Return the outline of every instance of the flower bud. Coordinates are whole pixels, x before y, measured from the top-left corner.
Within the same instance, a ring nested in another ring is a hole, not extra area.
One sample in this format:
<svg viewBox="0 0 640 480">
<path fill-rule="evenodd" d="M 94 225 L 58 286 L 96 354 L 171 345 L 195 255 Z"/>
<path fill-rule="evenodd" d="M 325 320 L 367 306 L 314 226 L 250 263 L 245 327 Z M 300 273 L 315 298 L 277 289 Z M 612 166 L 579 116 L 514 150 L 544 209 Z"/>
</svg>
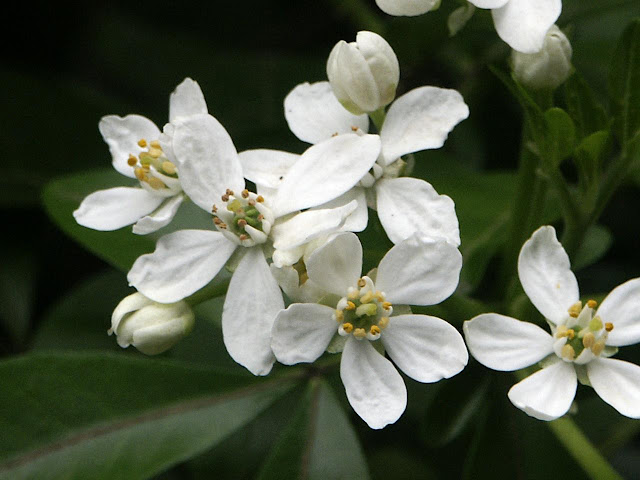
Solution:
<svg viewBox="0 0 640 480">
<path fill-rule="evenodd" d="M 169 349 L 192 330 L 194 323 L 194 314 L 189 305 L 184 301 L 168 304 L 161 304 L 153 301 L 138 292 L 124 298 L 115 309 L 112 315 L 112 327 L 108 330 L 108 334 L 116 334 L 118 344 L 123 348 L 133 345 L 141 352 L 148 355 L 156 355 Z"/>
<path fill-rule="evenodd" d="M 511 59 L 512 68 L 515 78 L 523 85 L 533 90 L 548 89 L 555 89 L 567 79 L 572 70 L 571 58 L 572 54 L 572 48 L 567 38 L 557 26 L 553 25 L 547 33 L 542 49 L 536 53 L 529 54 L 513 51 Z"/>
<path fill-rule="evenodd" d="M 399 80 L 399 66 L 397 58 L 391 46 L 380 36 L 372 32 L 362 31 L 357 34 L 356 42 L 348 43 L 341 41 L 336 44 L 329 56 L 327 63 L 327 75 L 335 95 L 344 107 L 352 113 L 357 115 L 375 111 L 387 105 L 393 101 Z"/>
</svg>

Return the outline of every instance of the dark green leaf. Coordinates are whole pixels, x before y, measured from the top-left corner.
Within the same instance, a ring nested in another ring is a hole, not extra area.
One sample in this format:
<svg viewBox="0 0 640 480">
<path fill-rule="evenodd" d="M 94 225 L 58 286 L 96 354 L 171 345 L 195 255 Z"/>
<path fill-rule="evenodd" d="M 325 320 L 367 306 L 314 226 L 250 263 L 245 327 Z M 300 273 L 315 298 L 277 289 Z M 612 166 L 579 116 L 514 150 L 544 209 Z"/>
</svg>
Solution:
<svg viewBox="0 0 640 480">
<path fill-rule="evenodd" d="M 610 145 L 610 135 L 608 130 L 602 130 L 591 134 L 585 138 L 579 143 L 574 152 L 574 158 L 578 169 L 582 177 L 589 183 L 599 180 L 602 165 L 606 155 L 609 151 Z"/>
<path fill-rule="evenodd" d="M 596 131 L 605 129 L 608 123 L 607 116 L 603 107 L 598 103 L 592 90 L 580 74 L 576 71 L 569 77 L 564 86 L 568 112 L 575 123 L 578 137 L 583 138 Z"/>
<path fill-rule="evenodd" d="M 262 379 L 243 374 L 160 360 L 150 360 L 117 354 L 68 354 L 32 355 L 0 363 L 0 378 L 3 388 L 0 407 L 3 413 L 0 423 L 3 433 L 0 442 L 0 479 L 39 478 L 143 479 L 204 451 L 252 419 L 294 385 L 294 377 Z"/>
<path fill-rule="evenodd" d="M 7 246 L 3 248 L 4 256 L 0 270 L 0 321 L 9 334 L 16 345 L 22 345 L 26 337 L 31 320 L 32 311 L 34 304 L 34 296 L 36 277 L 36 261 L 34 253 L 17 248 Z"/>
<path fill-rule="evenodd" d="M 275 479 L 299 479 L 304 480 L 345 479 L 368 479 L 369 475 L 362 450 L 354 431 L 341 407 L 327 384 L 316 378 L 310 382 L 307 394 L 298 407 L 286 429 L 274 447 L 259 476 L 260 480 Z"/>
<path fill-rule="evenodd" d="M 631 22 L 622 35 L 615 51 L 609 79 L 609 89 L 614 117 L 614 129 L 624 149 L 629 144 L 640 128 L 640 17 Z"/>
<path fill-rule="evenodd" d="M 557 166 L 572 153 L 576 142 L 575 127 L 571 118 L 565 111 L 559 108 L 551 108 L 544 113 L 545 133 L 545 156 L 547 161 L 551 162 L 553 166 Z"/>
<path fill-rule="evenodd" d="M 578 270 L 594 263 L 601 259 L 607 252 L 613 243 L 613 237 L 610 231 L 606 227 L 599 225 L 593 225 L 588 231 L 581 246 L 576 255 L 572 263 L 572 268 Z"/>
</svg>

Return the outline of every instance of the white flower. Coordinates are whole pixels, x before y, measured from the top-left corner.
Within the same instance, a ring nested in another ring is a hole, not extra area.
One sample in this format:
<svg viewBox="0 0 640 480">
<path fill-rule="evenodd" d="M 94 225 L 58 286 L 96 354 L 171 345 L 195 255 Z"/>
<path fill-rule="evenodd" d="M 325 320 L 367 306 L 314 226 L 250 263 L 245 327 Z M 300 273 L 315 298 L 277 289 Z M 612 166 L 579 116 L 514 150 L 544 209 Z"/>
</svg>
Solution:
<svg viewBox="0 0 640 480">
<path fill-rule="evenodd" d="M 141 256 L 134 264 L 128 275 L 128 281 L 146 296 L 158 302 L 169 303 L 180 300 L 194 293 L 210 282 L 234 254 L 233 263 L 236 267 L 230 282 L 223 310 L 222 325 L 225 345 L 233 359 L 257 375 L 267 375 L 275 362 L 270 347 L 270 332 L 275 315 L 284 305 L 281 292 L 271 273 L 265 257 L 271 255 L 271 248 L 294 249 L 314 239 L 339 229 L 356 206 L 355 202 L 333 210 L 315 210 L 285 216 L 272 210 L 269 197 L 246 190 L 240 160 L 232 141 L 224 127 L 212 115 L 200 114 L 183 119 L 173 130 L 169 145 L 180 169 L 183 189 L 193 202 L 212 214 L 216 231 L 182 230 L 160 237 L 154 253 Z"/>
<path fill-rule="evenodd" d="M 324 303 L 295 303 L 279 313 L 273 326 L 272 347 L 277 359 L 284 364 L 315 361 L 333 343 L 332 351 L 342 350 L 340 372 L 349 402 L 356 412 L 371 428 L 378 429 L 396 421 L 406 408 L 406 388 L 401 376 L 391 362 L 385 358 L 384 351 L 405 374 L 420 382 L 429 383 L 453 376 L 461 371 L 469 359 L 462 337 L 455 328 L 445 321 L 435 317 L 411 314 L 405 304 L 428 305 L 439 303 L 451 295 L 457 286 L 462 260 L 457 249 L 446 241 L 413 237 L 394 246 L 381 261 L 376 273 L 361 277 L 362 246 L 354 233 L 342 233 L 312 254 L 306 264 L 308 278 L 327 293 Z"/>
<path fill-rule="evenodd" d="M 131 178 L 137 178 L 141 187 L 118 187 L 95 192 L 86 197 L 73 215 L 80 225 L 100 231 L 112 231 L 134 223 L 133 232 L 137 234 L 146 234 L 154 232 L 171 222 L 184 198 L 178 169 L 170 153 L 163 150 L 163 135 L 152 121 L 140 115 L 128 115 L 124 117 L 112 115 L 103 117 L 99 123 L 99 129 L 111 152 L 113 166 L 120 173 Z M 169 127 L 183 119 L 195 114 L 207 113 L 207 108 L 203 95 L 197 83 L 187 77 L 170 95 Z"/>
<path fill-rule="evenodd" d="M 542 48 L 546 33 L 559 17 L 562 7 L 562 0 L 467 0 L 473 5 L 482 9 L 491 9 L 495 27 L 499 37 L 515 50 L 525 53 L 533 53 L 538 51 Z M 382 10 L 391 15 L 413 16 L 421 14 L 433 9 L 437 4 L 438 0 L 375 0 Z"/>
<path fill-rule="evenodd" d="M 155 355 L 163 352 L 169 349 L 192 330 L 194 323 L 194 313 L 186 302 L 180 302 L 169 304 L 161 304 L 153 301 L 138 292 L 124 298 L 115 309 L 112 316 L 112 325 L 108 332 L 109 335 L 116 333 L 118 343 L 123 349 L 132 345 L 144 354 Z"/>
<path fill-rule="evenodd" d="M 578 381 L 591 386 L 602 399 L 624 415 L 633 418 L 640 418 L 640 367 L 625 361 L 607 358 L 617 352 L 616 347 L 638 343 L 640 339 L 640 279 L 633 279 L 615 288 L 604 300 L 596 312 L 596 302 L 590 299 L 583 307 L 580 301 L 577 281 L 570 269 L 569 259 L 561 244 L 557 241 L 553 227 L 547 226 L 539 228 L 524 245 L 520 253 L 518 267 L 520 280 L 529 299 L 550 324 L 551 335 L 536 325 L 494 313 L 480 315 L 464 323 L 464 333 L 470 352 L 482 364 L 495 370 L 510 371 L 522 369 L 544 359 L 543 368 L 512 387 L 508 394 L 512 403 L 533 417 L 543 420 L 553 420 L 565 414 L 573 403 Z"/>
<path fill-rule="evenodd" d="M 387 105 L 393 101 L 399 80 L 399 66 L 397 58 L 393 50 L 383 37 L 372 32 L 366 31 L 359 31 L 355 42 L 347 43 L 343 41 L 338 42 L 332 50 L 327 61 L 327 75 L 335 96 L 346 109 L 355 114 L 361 114 L 367 112 L 373 112 Z"/>
<path fill-rule="evenodd" d="M 554 89 L 561 85 L 569 76 L 572 70 L 571 58 L 572 54 L 572 48 L 570 42 L 561 30 L 555 25 L 548 30 L 543 47 L 539 52 L 530 54 L 512 51 L 511 63 L 514 76 L 523 85 L 532 89 Z"/>
<path fill-rule="evenodd" d="M 247 154 L 241 158 L 246 177 L 257 184 L 280 188 L 275 200 L 277 207 L 285 211 L 321 205 L 324 209 L 341 205 L 356 199 L 359 207 L 346 222 L 343 230 L 360 231 L 366 227 L 368 219 L 367 204 L 377 210 L 381 223 L 392 242 L 397 243 L 417 232 L 429 236 L 439 236 L 456 245 L 460 243 L 458 222 L 453 201 L 445 195 L 439 195 L 431 185 L 422 180 L 408 177 L 397 178 L 404 163 L 399 157 L 413 152 L 441 147 L 455 125 L 468 116 L 469 111 L 458 91 L 431 87 L 417 88 L 398 98 L 391 104 L 379 135 L 367 135 L 368 119 L 366 115 L 356 116 L 345 110 L 336 99 L 328 82 L 304 83 L 294 88 L 285 99 L 285 115 L 292 132 L 301 140 L 315 145 L 308 150 L 316 152 L 314 156 L 306 154 L 305 162 L 290 159 L 289 163 L 269 159 L 270 168 L 265 168 L 265 157 L 254 158 Z M 268 175 L 265 171 L 279 171 L 278 176 Z M 304 200 L 301 204 L 293 199 Z"/>
</svg>

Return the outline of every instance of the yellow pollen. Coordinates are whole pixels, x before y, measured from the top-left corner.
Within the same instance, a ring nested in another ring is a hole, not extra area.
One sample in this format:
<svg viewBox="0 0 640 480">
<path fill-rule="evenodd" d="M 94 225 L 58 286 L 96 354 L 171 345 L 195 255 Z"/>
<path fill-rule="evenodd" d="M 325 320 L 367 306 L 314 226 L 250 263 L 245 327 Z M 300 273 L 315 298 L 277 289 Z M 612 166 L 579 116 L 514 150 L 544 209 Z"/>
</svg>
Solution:
<svg viewBox="0 0 640 480">
<path fill-rule="evenodd" d="M 249 191 L 247 189 L 243 189 L 245 190 L 242 190 L 241 194 L 243 198 L 248 198 L 249 196 Z"/>
<path fill-rule="evenodd" d="M 176 173 L 176 168 L 174 164 L 172 162 L 168 161 L 164 161 L 162 164 L 162 170 L 166 173 L 170 175 L 172 175 Z"/>
<path fill-rule="evenodd" d="M 134 173 L 136 177 L 139 181 L 144 181 L 145 175 L 145 171 L 141 168 L 136 168 L 134 171 Z"/>
<path fill-rule="evenodd" d="M 213 220 L 214 224 L 218 225 L 222 224 L 222 222 L 219 217 L 217 217 L 217 216 L 213 218 Z"/>
<path fill-rule="evenodd" d="M 356 126 L 351 126 L 352 131 L 356 132 L 358 129 L 358 127 Z"/>
<path fill-rule="evenodd" d="M 354 310 L 356 307 L 354 303 L 348 300 L 347 305 L 345 308 L 347 310 Z"/>
<path fill-rule="evenodd" d="M 143 166 L 148 166 L 154 159 L 155 158 L 151 156 L 149 152 L 141 152 L 139 155 L 140 161 Z"/>
<path fill-rule="evenodd" d="M 242 241 L 248 240 L 248 235 L 242 234 L 240 236 L 239 234 L 239 239 Z"/>
<path fill-rule="evenodd" d="M 216 205 L 214 204 L 212 207 L 212 211 L 213 213 L 217 213 L 218 209 Z"/>
<path fill-rule="evenodd" d="M 374 297 L 374 294 L 370 291 L 366 293 L 360 298 L 360 302 L 363 303 L 368 303 L 372 301 Z"/>
<path fill-rule="evenodd" d="M 157 159 L 158 158 L 162 155 L 163 152 L 161 150 L 153 148 L 151 148 L 150 150 L 149 148 L 149 153 L 152 157 Z"/>
<path fill-rule="evenodd" d="M 588 307 L 593 309 L 596 308 L 597 304 L 597 302 L 595 300 L 591 299 L 587 301 L 587 305 Z"/>
<path fill-rule="evenodd" d="M 235 195 L 234 194 L 234 192 L 232 190 L 228 189 L 226 189 L 226 195 L 231 196 Z"/>
<path fill-rule="evenodd" d="M 128 165 L 133 167 L 134 166 L 137 164 L 138 160 L 134 155 L 130 154 L 130 155 L 127 161 Z"/>
<path fill-rule="evenodd" d="M 389 317 L 381 317 L 379 321 L 378 320 L 378 325 L 381 329 L 385 329 L 388 326 L 389 322 Z"/>
<path fill-rule="evenodd" d="M 162 148 L 158 140 L 153 140 L 155 141 L 151 141 L 150 144 L 151 147 L 160 150 L 162 150 Z"/>
<path fill-rule="evenodd" d="M 362 338 L 366 337 L 366 331 L 362 328 L 356 328 L 353 333 L 354 337 L 362 339 Z"/>
<path fill-rule="evenodd" d="M 377 326 L 376 325 L 372 325 L 370 328 L 370 333 L 373 335 L 377 335 L 381 333 L 381 329 Z"/>
<path fill-rule="evenodd" d="M 148 181 L 149 185 L 154 189 L 158 190 L 166 187 L 166 185 L 159 178 L 155 177 L 151 177 Z"/>
<path fill-rule="evenodd" d="M 584 336 L 582 340 L 583 346 L 586 348 L 590 349 L 595 343 L 595 337 L 593 333 L 589 332 L 584 335 Z"/>
<path fill-rule="evenodd" d="M 344 318 L 344 314 L 342 310 L 337 310 L 335 311 L 336 321 L 337 321 L 341 323 L 342 322 Z"/>
<path fill-rule="evenodd" d="M 363 288 L 366 284 L 366 281 L 362 278 L 360 278 L 357 283 L 357 284 L 359 288 Z"/>
<path fill-rule="evenodd" d="M 140 139 L 137 143 L 139 147 L 143 148 L 147 147 L 147 141 L 144 139 Z"/>
<path fill-rule="evenodd" d="M 257 217 L 258 222 L 259 221 L 263 221 L 264 220 L 264 216 L 263 214 L 259 214 Z"/>
<path fill-rule="evenodd" d="M 353 326 L 351 323 L 347 322 L 342 325 L 343 330 L 347 333 L 351 333 L 352 332 L 354 327 Z"/>
<path fill-rule="evenodd" d="M 558 327 L 556 334 L 556 338 L 560 338 L 565 337 L 569 338 L 569 340 L 572 340 L 575 336 L 575 331 L 572 329 L 567 328 L 565 325 L 562 325 Z"/>
<path fill-rule="evenodd" d="M 142 168 L 147 174 L 150 170 L 150 165 L 146 164 L 144 164 L 143 163 Z"/>
<path fill-rule="evenodd" d="M 385 298 L 384 297 L 380 291 L 376 291 L 374 296 L 377 301 L 380 302 L 384 302 Z"/>
<path fill-rule="evenodd" d="M 582 309 L 582 303 L 583 302 L 579 301 L 574 304 L 568 309 L 568 312 L 571 317 L 576 318 L 579 316 L 580 312 Z"/>
<path fill-rule="evenodd" d="M 612 331 L 614 328 L 614 327 L 613 323 L 609 322 L 606 322 L 605 325 L 605 330 L 608 332 Z"/>
<path fill-rule="evenodd" d="M 575 356 L 575 352 L 574 348 L 570 345 L 567 344 L 563 346 L 561 353 L 562 353 L 562 357 L 569 360 L 574 360 Z"/>
<path fill-rule="evenodd" d="M 224 202 L 228 202 L 229 198 L 230 197 L 226 194 L 225 194 L 221 196 L 221 200 Z"/>
<path fill-rule="evenodd" d="M 386 301 L 382 303 L 382 305 L 383 309 L 387 310 L 392 307 L 392 303 L 387 301 Z"/>
<path fill-rule="evenodd" d="M 256 198 L 256 200 L 259 204 L 260 203 L 264 202 L 264 197 L 263 197 L 260 195 L 259 194 Z"/>
<path fill-rule="evenodd" d="M 599 356 L 603 351 L 605 347 L 605 343 L 602 341 L 597 341 L 591 348 L 592 353 L 597 356 Z"/>
</svg>

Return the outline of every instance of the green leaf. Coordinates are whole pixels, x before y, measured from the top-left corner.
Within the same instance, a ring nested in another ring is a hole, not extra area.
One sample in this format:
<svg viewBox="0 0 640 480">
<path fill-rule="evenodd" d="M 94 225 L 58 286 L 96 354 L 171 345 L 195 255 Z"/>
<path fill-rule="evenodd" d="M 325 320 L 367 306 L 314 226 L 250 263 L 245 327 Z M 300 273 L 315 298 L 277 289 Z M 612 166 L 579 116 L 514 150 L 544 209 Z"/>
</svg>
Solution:
<svg viewBox="0 0 640 480">
<path fill-rule="evenodd" d="M 214 369 L 167 361 L 142 359 L 121 355 L 81 353 L 69 354 L 29 355 L 0 363 L 0 381 L 3 386 L 0 408 L 3 413 L 0 423 L 3 433 L 0 443 L 0 479 L 39 478 L 144 479 L 206 450 L 255 417 L 295 384 L 295 376 L 265 379 Z"/>
<path fill-rule="evenodd" d="M 589 229 L 572 263 L 572 268 L 576 270 L 586 267 L 596 262 L 605 255 L 613 243 L 613 236 L 610 231 L 606 227 L 599 225 L 592 225 Z"/>
<path fill-rule="evenodd" d="M 614 117 L 614 130 L 625 150 L 640 128 L 640 18 L 636 18 L 628 26 L 621 37 L 614 54 L 609 79 L 609 89 Z"/>
<path fill-rule="evenodd" d="M 319 379 L 315 379 L 310 382 L 307 394 L 292 417 L 288 426 L 275 445 L 258 478 L 262 480 L 287 478 L 304 480 L 343 479 L 369 479 L 369 474 L 362 450 L 356 435 L 345 414 L 328 385 Z"/>
<path fill-rule="evenodd" d="M 36 259 L 34 253 L 18 248 L 7 245 L 3 247 L 4 256 L 0 270 L 0 322 L 10 335 L 15 345 L 22 345 L 26 337 L 31 320 L 32 311 L 34 304 L 34 295 L 36 284 Z"/>
<path fill-rule="evenodd" d="M 544 113 L 545 135 L 545 156 L 547 161 L 551 162 L 553 166 L 557 166 L 572 153 L 576 142 L 575 127 L 571 118 L 565 111 L 559 108 L 551 108 Z"/>
<path fill-rule="evenodd" d="M 596 131 L 606 129 L 608 122 L 606 113 L 603 106 L 598 103 L 592 90 L 580 74 L 576 70 L 564 84 L 566 102 L 568 112 L 575 124 L 578 137 L 583 138 Z"/>
</svg>

